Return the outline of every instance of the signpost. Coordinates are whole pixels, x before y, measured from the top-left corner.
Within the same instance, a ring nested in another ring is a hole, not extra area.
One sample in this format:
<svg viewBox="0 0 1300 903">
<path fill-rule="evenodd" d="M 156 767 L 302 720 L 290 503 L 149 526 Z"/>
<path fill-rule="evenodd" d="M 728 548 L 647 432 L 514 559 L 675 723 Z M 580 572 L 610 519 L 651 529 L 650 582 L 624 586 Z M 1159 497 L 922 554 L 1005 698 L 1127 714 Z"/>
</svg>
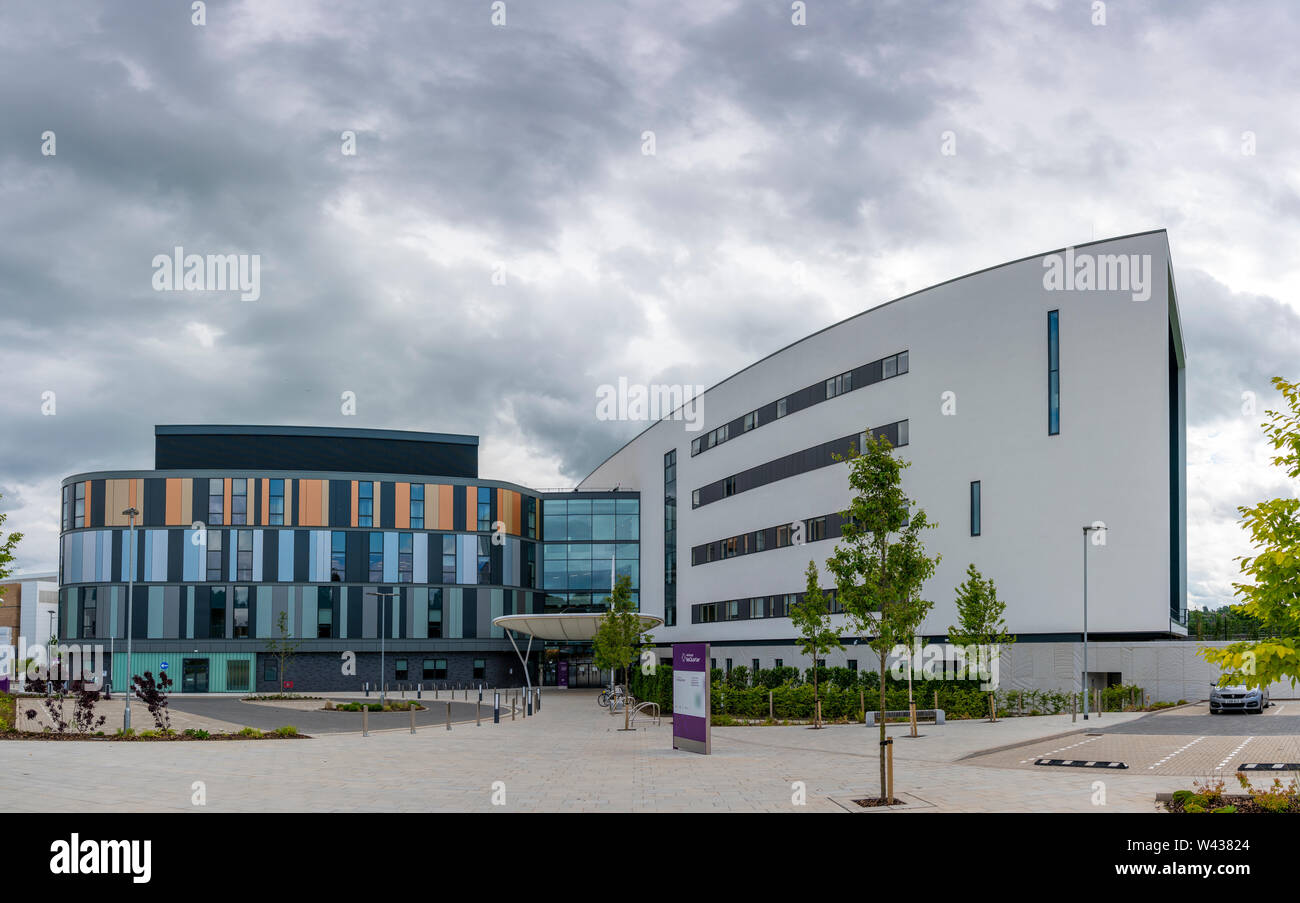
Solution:
<svg viewBox="0 0 1300 903">
<path fill-rule="evenodd" d="M 673 748 L 704 754 L 710 754 L 710 705 L 711 695 L 709 661 L 710 648 L 708 643 L 673 644 Z"/>
</svg>

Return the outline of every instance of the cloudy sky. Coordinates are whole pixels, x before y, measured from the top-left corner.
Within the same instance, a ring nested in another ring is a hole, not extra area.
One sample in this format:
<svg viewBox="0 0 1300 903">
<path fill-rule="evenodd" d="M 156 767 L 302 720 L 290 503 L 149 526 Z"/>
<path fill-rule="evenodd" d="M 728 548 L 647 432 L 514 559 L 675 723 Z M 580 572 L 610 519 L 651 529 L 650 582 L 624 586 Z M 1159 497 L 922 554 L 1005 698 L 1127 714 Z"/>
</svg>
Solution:
<svg viewBox="0 0 1300 903">
<path fill-rule="evenodd" d="M 288 423 L 479 433 L 483 474 L 543 487 L 572 485 L 640 427 L 594 419 L 594 387 L 614 382 L 710 384 L 799 337 L 890 298 L 996 263 L 1101 237 L 1168 228 L 1189 354 L 1190 602 L 1224 602 L 1245 544 L 1234 507 L 1295 490 L 1269 467 L 1258 427 L 1276 374 L 1299 377 L 1300 155 L 1298 20 L 1293 3 L 1108 2 L 1100 25 L 1092 0 L 807 2 L 803 26 L 788 2 L 504 2 L 505 25 L 494 25 L 491 0 L 444 2 L 209 2 L 198 26 L 189 2 L 8 0 L 0 8 L 0 423 L 0 508 L 21 532 L 20 571 L 55 567 L 59 479 L 73 471 L 151 467 L 154 423 Z M 179 245 L 192 252 L 260 254 L 261 298 L 247 303 L 230 293 L 153 291 L 151 260 Z M 341 414 L 341 393 L 356 392 L 356 416 Z M 1245 392 L 1257 393 L 1257 413 L 1242 412 Z M 956 154 L 942 154 L 943 133 L 954 133 Z M 343 153 L 343 132 L 354 132 L 356 154 Z"/>
</svg>

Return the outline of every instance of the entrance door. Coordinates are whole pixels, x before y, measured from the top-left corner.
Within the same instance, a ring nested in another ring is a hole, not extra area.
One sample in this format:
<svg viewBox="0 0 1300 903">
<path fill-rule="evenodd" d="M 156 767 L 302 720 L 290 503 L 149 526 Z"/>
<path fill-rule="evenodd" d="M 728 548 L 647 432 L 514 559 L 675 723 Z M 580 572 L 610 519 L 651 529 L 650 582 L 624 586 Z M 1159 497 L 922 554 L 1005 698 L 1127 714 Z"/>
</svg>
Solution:
<svg viewBox="0 0 1300 903">
<path fill-rule="evenodd" d="M 205 659 L 187 659 L 183 659 L 182 676 L 182 692 L 193 693 L 208 692 L 209 686 L 209 661 Z"/>
</svg>

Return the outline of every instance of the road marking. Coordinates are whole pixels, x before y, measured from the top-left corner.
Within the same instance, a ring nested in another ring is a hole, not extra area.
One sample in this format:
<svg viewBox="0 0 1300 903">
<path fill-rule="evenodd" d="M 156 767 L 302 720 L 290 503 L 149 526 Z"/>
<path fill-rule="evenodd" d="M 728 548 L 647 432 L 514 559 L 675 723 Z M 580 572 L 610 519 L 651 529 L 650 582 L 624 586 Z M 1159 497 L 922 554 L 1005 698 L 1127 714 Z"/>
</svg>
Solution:
<svg viewBox="0 0 1300 903">
<path fill-rule="evenodd" d="M 1254 736 L 1249 737 L 1233 750 L 1218 764 L 1217 769 L 1223 769 L 1229 762 L 1233 758 L 1241 752 L 1244 747 L 1254 739 Z"/>
<path fill-rule="evenodd" d="M 1041 758 L 1049 758 L 1055 753 L 1074 748 L 1097 739 L 1100 737 L 1093 736 L 1078 742 L 1023 760 L 1018 764 L 1025 764 Z"/>
<path fill-rule="evenodd" d="M 1148 770 L 1152 770 L 1160 766 L 1206 738 L 1205 736 L 1200 736 L 1169 754 L 1154 764 L 1150 766 Z"/>
</svg>

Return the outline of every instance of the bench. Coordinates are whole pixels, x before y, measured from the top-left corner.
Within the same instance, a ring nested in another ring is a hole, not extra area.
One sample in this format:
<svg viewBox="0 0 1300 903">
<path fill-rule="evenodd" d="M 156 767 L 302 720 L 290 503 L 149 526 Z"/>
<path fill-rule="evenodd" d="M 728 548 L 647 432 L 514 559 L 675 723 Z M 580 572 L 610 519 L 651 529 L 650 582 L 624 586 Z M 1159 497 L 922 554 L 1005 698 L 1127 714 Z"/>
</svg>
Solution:
<svg viewBox="0 0 1300 903">
<path fill-rule="evenodd" d="M 945 712 L 941 709 L 917 709 L 916 714 L 918 722 L 926 721 L 941 725 L 945 724 Z M 910 712 L 906 710 L 891 710 L 885 712 L 886 720 L 897 718 L 906 720 L 910 720 Z M 865 726 L 875 726 L 877 722 L 878 711 L 873 710 L 866 712 Z"/>
</svg>

